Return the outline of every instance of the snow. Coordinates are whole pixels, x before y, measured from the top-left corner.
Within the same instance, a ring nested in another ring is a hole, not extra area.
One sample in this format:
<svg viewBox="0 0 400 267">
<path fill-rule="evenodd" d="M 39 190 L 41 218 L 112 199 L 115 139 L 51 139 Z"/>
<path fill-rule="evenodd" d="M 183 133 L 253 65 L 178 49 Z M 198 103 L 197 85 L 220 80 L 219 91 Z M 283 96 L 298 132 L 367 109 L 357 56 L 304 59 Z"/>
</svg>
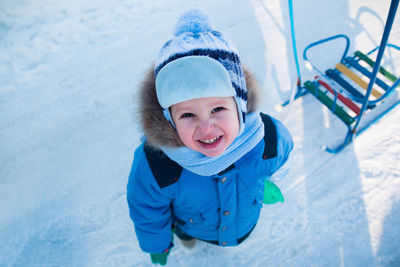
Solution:
<svg viewBox="0 0 400 267">
<path fill-rule="evenodd" d="M 263 88 L 263 111 L 282 119 L 286 117 L 288 108 L 280 110 L 276 105 L 288 99 L 297 76 L 291 46 L 288 1 L 269 0 L 140 1 L 136 0 L 104 1 L 0 0 L 0 215 L 0 266 L 152 266 L 149 256 L 140 250 L 128 213 L 126 201 L 126 186 L 134 151 L 140 137 L 135 100 L 136 88 L 163 43 L 171 37 L 174 24 L 181 13 L 192 7 L 201 7 L 209 13 L 215 27 L 231 38 L 238 48 L 242 61 L 254 71 Z M 309 95 L 295 101 L 287 123 L 295 142 L 294 156 L 289 174 L 279 185 L 285 196 L 285 203 L 264 207 L 258 224 L 251 236 L 238 247 L 223 248 L 200 242 L 193 250 L 184 249 L 178 240 L 168 259 L 168 266 L 400 266 L 400 140 L 400 107 L 394 109 L 364 132 L 347 148 L 335 156 L 326 152 L 320 146 L 334 144 L 343 140 L 346 128 L 325 108 Z M 310 42 L 340 33 L 348 34 L 352 41 L 350 50 L 368 51 L 379 44 L 390 2 L 369 0 L 329 1 L 306 0 L 293 2 L 299 56 Z M 385 54 L 384 62 L 390 71 L 400 76 L 400 53 L 392 49 Z M 321 50 L 314 53 L 322 68 L 327 68 L 337 61 L 338 54 L 332 49 L 329 54 Z M 399 19 L 397 15 L 389 42 L 399 45 L 400 37 Z M 305 79 L 313 76 L 301 61 L 301 70 Z"/>
</svg>

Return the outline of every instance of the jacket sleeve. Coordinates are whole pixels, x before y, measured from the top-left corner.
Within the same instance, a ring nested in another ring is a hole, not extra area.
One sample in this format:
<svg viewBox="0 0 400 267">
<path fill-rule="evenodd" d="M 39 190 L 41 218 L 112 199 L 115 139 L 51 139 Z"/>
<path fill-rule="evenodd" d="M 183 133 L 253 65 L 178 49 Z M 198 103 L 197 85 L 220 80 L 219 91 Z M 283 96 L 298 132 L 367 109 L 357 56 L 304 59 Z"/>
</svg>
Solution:
<svg viewBox="0 0 400 267">
<path fill-rule="evenodd" d="M 155 179 L 147 162 L 142 146 L 140 146 L 135 153 L 134 159 L 131 170 L 127 187 L 127 198 L 129 209 L 130 218 L 132 219 L 139 244 L 143 251 L 149 253 L 161 253 L 166 249 L 172 247 L 171 212 L 170 206 L 171 200 L 163 194 Z"/>
<path fill-rule="evenodd" d="M 275 163 L 271 170 L 269 181 L 275 182 L 286 175 L 289 169 L 291 161 L 292 155 L 293 145 L 293 141 L 291 135 L 288 130 L 279 120 L 273 119 L 274 125 L 275 123 L 278 138 L 277 143 L 277 154 Z"/>
</svg>

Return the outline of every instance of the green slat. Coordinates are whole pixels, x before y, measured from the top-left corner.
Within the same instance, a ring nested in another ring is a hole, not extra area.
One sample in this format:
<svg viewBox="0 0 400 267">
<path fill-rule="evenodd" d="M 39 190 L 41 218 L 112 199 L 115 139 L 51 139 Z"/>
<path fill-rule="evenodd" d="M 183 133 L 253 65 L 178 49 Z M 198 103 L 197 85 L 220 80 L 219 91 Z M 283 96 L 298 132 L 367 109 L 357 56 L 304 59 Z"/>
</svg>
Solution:
<svg viewBox="0 0 400 267">
<path fill-rule="evenodd" d="M 314 83 L 310 81 L 308 81 L 304 83 L 306 89 L 307 89 L 319 100 L 326 106 L 327 106 L 331 111 L 334 104 L 334 101 L 330 98 L 323 92 L 317 87 L 316 87 Z M 336 104 L 336 106 L 334 112 L 344 123 L 348 125 L 352 124 L 355 120 L 355 118 L 351 117 L 342 107 Z M 317 94 L 316 96 L 316 92 L 317 90 Z"/>
<path fill-rule="evenodd" d="M 354 54 L 362 60 L 366 62 L 366 63 L 372 67 L 374 66 L 375 62 L 366 55 L 359 51 L 356 51 Z M 396 76 L 395 76 L 385 69 L 386 68 L 380 67 L 379 72 L 386 77 L 391 81 L 394 82 L 397 80 Z"/>
</svg>

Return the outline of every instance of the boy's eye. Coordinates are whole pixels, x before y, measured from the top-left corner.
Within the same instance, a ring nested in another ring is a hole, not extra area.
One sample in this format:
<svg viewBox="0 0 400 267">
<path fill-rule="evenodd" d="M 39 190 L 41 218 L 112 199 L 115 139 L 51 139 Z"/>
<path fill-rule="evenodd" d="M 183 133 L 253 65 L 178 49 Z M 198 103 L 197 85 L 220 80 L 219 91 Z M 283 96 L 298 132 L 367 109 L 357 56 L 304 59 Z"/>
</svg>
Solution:
<svg viewBox="0 0 400 267">
<path fill-rule="evenodd" d="M 226 108 L 222 107 L 216 107 L 218 108 L 214 108 L 212 111 L 212 113 L 218 112 L 223 110 Z"/>
<path fill-rule="evenodd" d="M 181 115 L 181 118 L 185 118 L 194 117 L 194 114 L 190 113 L 185 113 Z"/>
</svg>

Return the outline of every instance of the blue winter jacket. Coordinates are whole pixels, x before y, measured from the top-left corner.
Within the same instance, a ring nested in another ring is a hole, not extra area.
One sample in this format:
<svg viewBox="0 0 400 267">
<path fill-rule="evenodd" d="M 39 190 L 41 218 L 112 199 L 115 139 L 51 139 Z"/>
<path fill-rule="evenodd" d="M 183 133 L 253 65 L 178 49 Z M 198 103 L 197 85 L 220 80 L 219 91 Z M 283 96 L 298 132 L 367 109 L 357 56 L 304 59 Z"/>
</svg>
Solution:
<svg viewBox="0 0 400 267">
<path fill-rule="evenodd" d="M 131 219 L 133 220 L 137 237 L 142 250 L 149 253 L 159 253 L 172 246 L 171 240 L 172 234 L 172 225 L 176 225 L 185 233 L 198 239 L 210 241 L 217 241 L 220 246 L 232 246 L 237 245 L 239 239 L 249 233 L 256 225 L 262 205 L 264 180 L 269 177 L 285 163 L 293 147 L 292 139 L 289 132 L 282 123 L 266 115 L 261 114 L 264 124 L 265 136 L 254 149 L 249 152 L 224 171 L 214 176 L 200 176 L 183 168 L 171 160 L 161 151 L 152 149 L 145 142 L 136 149 L 127 188 L 127 197 Z"/>
</svg>

